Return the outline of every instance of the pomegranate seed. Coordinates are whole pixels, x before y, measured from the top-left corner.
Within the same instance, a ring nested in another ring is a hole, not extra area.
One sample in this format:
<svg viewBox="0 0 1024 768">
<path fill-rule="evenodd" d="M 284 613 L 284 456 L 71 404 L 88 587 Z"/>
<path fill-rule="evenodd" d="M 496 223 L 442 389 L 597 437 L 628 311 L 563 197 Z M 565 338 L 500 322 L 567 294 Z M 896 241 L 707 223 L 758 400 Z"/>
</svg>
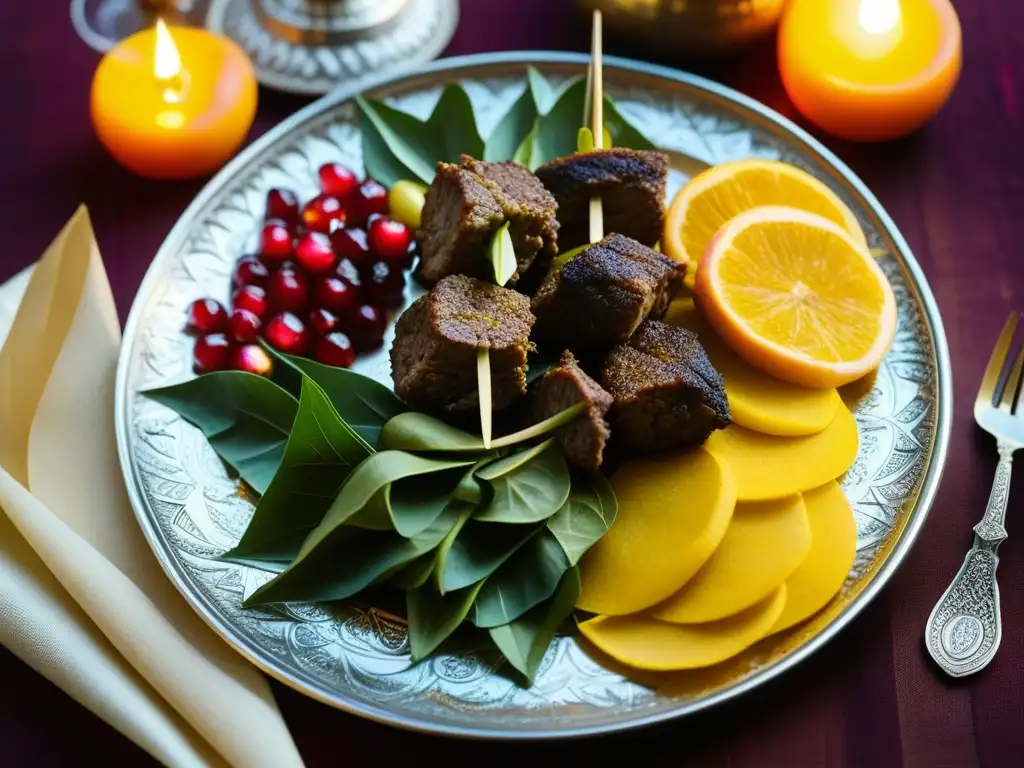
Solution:
<svg viewBox="0 0 1024 768">
<path fill-rule="evenodd" d="M 338 163 L 329 163 L 320 167 L 318 173 L 321 190 L 327 194 L 343 198 L 353 191 L 359 183 L 355 174 L 349 169 Z"/>
<path fill-rule="evenodd" d="M 385 216 L 381 216 L 370 223 L 367 233 L 368 243 L 381 259 L 390 263 L 403 262 L 407 259 L 412 238 L 412 232 L 407 226 Z"/>
<path fill-rule="evenodd" d="M 372 214 L 386 214 L 388 210 L 387 189 L 377 181 L 373 179 L 366 179 L 352 194 L 349 200 L 350 213 L 349 222 L 358 226 L 365 225 Z"/>
<path fill-rule="evenodd" d="M 382 345 L 387 322 L 384 313 L 374 306 L 368 305 L 362 305 L 355 312 L 349 322 L 350 336 L 355 348 L 359 352 L 364 352 L 372 350 Z"/>
<path fill-rule="evenodd" d="M 269 266 L 276 266 L 293 254 L 293 236 L 283 221 L 279 220 L 270 220 L 264 226 L 261 233 L 260 256 L 261 260 Z"/>
<path fill-rule="evenodd" d="M 271 346 L 284 353 L 294 355 L 300 355 L 305 352 L 309 344 L 309 331 L 297 316 L 289 312 L 284 312 L 273 317 L 265 327 L 264 337 Z"/>
<path fill-rule="evenodd" d="M 355 309 L 358 299 L 358 292 L 343 279 L 338 277 L 323 277 L 317 283 L 315 289 L 315 303 L 320 307 L 338 315 L 347 315 Z"/>
<path fill-rule="evenodd" d="M 221 332 L 200 337 L 195 343 L 193 350 L 193 370 L 197 373 L 205 373 L 224 369 L 230 360 L 231 345 L 227 336 Z"/>
<path fill-rule="evenodd" d="M 267 268 L 256 256 L 244 256 L 237 262 L 233 276 L 232 283 L 235 288 L 247 285 L 256 285 L 261 287 L 265 286 L 269 273 Z"/>
<path fill-rule="evenodd" d="M 316 334 L 323 336 L 328 334 L 337 329 L 340 323 L 339 318 L 333 313 L 326 309 L 319 308 L 313 310 L 310 314 L 310 324 Z"/>
<path fill-rule="evenodd" d="M 363 293 L 367 300 L 379 305 L 390 306 L 396 306 L 401 304 L 403 300 L 405 284 L 405 274 L 400 268 L 385 261 L 375 262 L 365 276 L 365 282 L 363 286 Z"/>
<path fill-rule="evenodd" d="M 320 232 L 324 234 L 329 234 L 343 225 L 346 220 L 346 212 L 339 198 L 328 194 L 322 194 L 309 201 L 303 208 L 301 217 L 303 226 L 307 231 Z"/>
<path fill-rule="evenodd" d="M 259 316 L 249 310 L 242 308 L 236 308 L 232 313 L 229 322 L 229 332 L 234 341 L 244 344 L 252 343 L 258 340 L 262 324 Z"/>
<path fill-rule="evenodd" d="M 325 274 L 330 272 L 334 267 L 337 260 L 328 236 L 319 232 L 306 232 L 299 237 L 296 246 L 296 257 L 300 265 L 308 272 L 312 274 Z"/>
<path fill-rule="evenodd" d="M 271 372 L 274 365 L 270 356 L 259 344 L 247 344 L 236 349 L 232 357 L 232 367 L 236 370 L 247 372 L 262 376 L 268 376 Z"/>
<path fill-rule="evenodd" d="M 200 299 L 193 302 L 190 306 L 187 319 L 186 327 L 188 331 L 199 334 L 205 334 L 218 333 L 226 330 L 228 317 L 226 310 L 220 303 L 212 299 Z"/>
<path fill-rule="evenodd" d="M 327 365 L 347 368 L 355 361 L 355 351 L 350 340 L 344 333 L 335 332 L 324 336 L 315 342 L 313 355 L 317 361 Z"/>
<path fill-rule="evenodd" d="M 361 279 L 357 267 L 348 258 L 342 258 L 335 270 L 335 275 L 343 280 L 358 291 L 361 284 Z"/>
<path fill-rule="evenodd" d="M 334 231 L 331 239 L 335 251 L 340 257 L 349 259 L 358 269 L 368 265 L 374 260 L 368 241 L 367 234 L 364 230 L 356 228 L 347 228 Z"/>
<path fill-rule="evenodd" d="M 248 285 L 242 287 L 236 291 L 232 298 L 232 309 L 245 309 L 251 312 L 261 319 L 266 315 L 268 309 L 267 292 L 262 288 L 255 285 Z"/>
<path fill-rule="evenodd" d="M 271 276 L 268 286 L 268 298 L 269 306 L 276 312 L 291 312 L 300 313 L 306 309 L 309 298 L 310 289 L 309 278 L 297 271 L 282 269 Z"/>
<path fill-rule="evenodd" d="M 297 196 L 291 190 L 280 188 L 269 189 L 267 194 L 265 219 L 279 219 L 291 228 L 295 228 L 299 221 L 299 204 Z"/>
</svg>

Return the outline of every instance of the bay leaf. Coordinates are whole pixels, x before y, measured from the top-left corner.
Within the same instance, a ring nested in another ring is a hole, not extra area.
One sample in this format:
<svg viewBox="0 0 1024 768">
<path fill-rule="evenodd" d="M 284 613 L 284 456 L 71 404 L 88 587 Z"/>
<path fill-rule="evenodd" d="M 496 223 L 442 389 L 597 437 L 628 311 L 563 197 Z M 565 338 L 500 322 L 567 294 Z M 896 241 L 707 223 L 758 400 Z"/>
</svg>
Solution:
<svg viewBox="0 0 1024 768">
<path fill-rule="evenodd" d="M 492 463 L 477 472 L 477 476 L 489 483 L 493 492 L 492 499 L 474 516 L 478 521 L 522 524 L 538 522 L 551 516 L 563 505 L 570 492 L 570 480 L 567 466 L 561 449 L 549 440 L 541 450 L 531 449 Z"/>
<path fill-rule="evenodd" d="M 442 594 L 466 587 L 490 576 L 540 529 L 536 526 L 493 523 L 484 523 L 470 519 L 457 532 L 442 564 L 437 570 L 437 583 Z"/>
<path fill-rule="evenodd" d="M 543 75 L 535 68 L 531 66 L 527 68 L 527 81 L 529 90 L 533 98 L 536 110 L 538 114 L 545 114 L 550 110 L 556 99 L 556 94 L 554 89 Z"/>
<path fill-rule="evenodd" d="M 345 521 L 347 525 L 373 530 L 391 530 L 406 538 L 417 536 L 433 522 L 451 500 L 454 492 L 463 479 L 464 473 L 461 467 L 399 478 L 388 483 L 376 492 L 365 505 Z"/>
<path fill-rule="evenodd" d="M 388 582 L 394 587 L 407 590 L 421 587 L 428 581 L 433 573 L 437 559 L 436 550 L 425 553 L 409 563 L 401 567 L 389 577 Z"/>
<path fill-rule="evenodd" d="M 433 178 L 437 161 L 441 158 L 444 150 L 433 130 L 427 127 L 426 123 L 411 115 L 391 107 L 383 102 L 357 95 L 355 99 L 364 118 L 362 130 L 369 128 L 376 132 L 395 160 L 410 171 L 425 184 L 429 184 Z"/>
<path fill-rule="evenodd" d="M 417 180 L 416 174 L 396 158 L 381 135 L 371 122 L 367 118 L 360 126 L 361 141 L 363 160 L 366 176 L 377 180 L 388 188 L 394 186 L 400 180 Z"/>
<path fill-rule="evenodd" d="M 405 405 L 390 389 L 373 379 L 346 369 L 325 365 L 306 358 L 285 355 L 264 344 L 265 349 L 279 362 L 274 371 L 273 379 L 296 396 L 300 392 L 303 379 L 310 379 L 321 387 L 340 417 L 371 447 L 377 446 L 383 426 L 391 419 L 407 410 Z"/>
<path fill-rule="evenodd" d="M 496 230 L 491 237 L 488 244 L 488 254 L 492 267 L 495 283 L 500 286 L 504 286 L 515 273 L 518 267 L 514 251 L 514 247 L 509 230 L 510 222 L 506 221 L 503 225 Z"/>
<path fill-rule="evenodd" d="M 515 621 L 488 630 L 492 640 L 512 666 L 522 674 L 531 685 L 548 649 L 562 624 L 573 612 L 580 590 L 580 580 L 578 568 L 572 567 L 564 574 L 555 593 L 550 599 L 526 612 Z"/>
<path fill-rule="evenodd" d="M 532 151 L 532 147 L 539 129 L 539 118 L 535 118 L 533 125 L 530 131 L 523 139 L 515 151 L 512 157 L 513 161 L 532 170 L 536 167 L 530 161 Z"/>
<path fill-rule="evenodd" d="M 434 163 L 441 160 L 458 164 L 463 153 L 477 159 L 484 158 L 485 144 L 479 133 L 472 105 L 468 95 L 461 85 L 449 82 L 444 88 L 439 99 L 426 123 L 426 130 L 438 139 L 440 153 L 435 158 Z"/>
<path fill-rule="evenodd" d="M 474 504 L 462 502 L 459 511 L 458 517 L 444 539 L 437 548 L 434 572 L 434 584 L 443 595 L 444 591 L 441 585 L 440 575 L 445 569 L 448 556 L 456 538 L 469 520 L 476 508 Z"/>
<path fill-rule="evenodd" d="M 613 99 L 606 95 L 604 109 L 604 127 L 610 135 L 615 146 L 641 150 L 656 149 L 656 145 L 652 142 L 631 123 L 620 111 Z"/>
<path fill-rule="evenodd" d="M 572 565 L 576 565 L 585 552 L 605 534 L 615 522 L 618 508 L 617 500 L 609 482 L 600 472 L 573 473 L 571 490 L 565 503 L 546 523 L 547 527 L 558 540 Z"/>
<path fill-rule="evenodd" d="M 577 78 L 560 94 L 551 108 L 540 116 L 530 153 L 529 166 L 532 170 L 554 159 L 570 155 L 576 152 L 577 131 L 582 122 L 585 98 L 587 89 L 585 79 Z"/>
<path fill-rule="evenodd" d="M 408 631 L 412 661 L 422 660 L 432 652 L 459 627 L 470 610 L 482 584 L 477 584 L 442 596 L 429 583 L 418 588 L 406 592 Z"/>
<path fill-rule="evenodd" d="M 544 528 L 540 529 L 484 582 L 471 610 L 471 621 L 478 627 L 489 628 L 507 624 L 552 596 L 570 565 L 561 545 L 551 532 Z"/>
<path fill-rule="evenodd" d="M 529 82 L 523 92 L 498 121 L 486 140 L 483 159 L 490 162 L 504 161 L 514 159 L 518 149 L 532 130 L 538 113 L 534 94 Z"/>
<path fill-rule="evenodd" d="M 267 490 L 282 460 L 285 445 L 298 409 L 298 401 L 281 387 L 264 377 L 242 371 L 220 371 L 201 375 L 187 382 L 141 392 L 145 395 L 170 408 L 203 432 L 211 446 L 224 462 L 238 472 L 239 476 L 259 494 Z"/>
<path fill-rule="evenodd" d="M 553 445 L 553 439 L 549 439 L 536 445 L 525 447 L 498 460 L 489 463 L 479 469 L 476 474 L 478 478 L 488 481 L 494 481 L 500 477 L 520 468 Z"/>
<path fill-rule="evenodd" d="M 319 524 L 351 471 L 373 453 L 339 416 L 324 392 L 312 379 L 303 379 L 297 414 L 287 441 L 280 466 L 269 486 L 258 502 L 254 513 L 238 544 L 218 559 L 231 562 L 262 560 L 290 562 L 296 555 L 309 532 Z"/>
</svg>

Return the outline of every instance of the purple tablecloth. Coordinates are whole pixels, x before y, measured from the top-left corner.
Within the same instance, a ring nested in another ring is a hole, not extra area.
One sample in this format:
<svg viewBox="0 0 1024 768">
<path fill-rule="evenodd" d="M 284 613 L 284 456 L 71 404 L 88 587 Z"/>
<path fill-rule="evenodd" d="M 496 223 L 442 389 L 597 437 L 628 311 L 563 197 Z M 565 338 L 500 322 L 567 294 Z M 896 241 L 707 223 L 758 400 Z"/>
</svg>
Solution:
<svg viewBox="0 0 1024 768">
<path fill-rule="evenodd" d="M 923 626 L 932 606 L 960 564 L 987 498 L 995 461 L 994 445 L 973 427 L 970 405 L 990 348 L 1010 309 L 1024 309 L 1024 9 L 1020 0 L 961 0 L 957 3 L 964 32 L 965 66 L 958 89 L 944 111 L 920 135 L 888 145 L 862 146 L 827 142 L 876 193 L 909 242 L 930 281 L 946 325 L 955 381 L 955 413 L 949 461 L 936 505 L 914 550 L 885 591 L 827 648 L 780 679 L 737 702 L 696 717 L 634 734 L 556 745 L 500 745 L 437 740 L 363 722 L 274 684 L 281 709 L 310 768 L 367 761 L 386 764 L 433 749 L 455 763 L 505 756 L 526 760 L 550 756 L 564 763 L 608 756 L 608 750 L 663 765 L 744 766 L 1005 766 L 1024 764 L 1024 470 L 1014 485 L 999 573 L 1004 623 L 1002 648 L 987 671 L 957 683 L 942 677 L 922 649 Z M 75 36 L 67 16 L 67 0 L 31 2 L 0 2 L 0 97 L 5 105 L 0 123 L 0 281 L 36 259 L 81 201 L 90 209 L 122 318 L 160 242 L 204 182 L 161 184 L 136 179 L 113 163 L 96 142 L 88 120 L 89 83 L 99 57 Z M 72 766 L 98 759 L 113 765 L 151 766 L 151 758 L 5 651 L 0 653 L 0 766 Z M 585 49 L 588 29 L 567 0 L 463 0 L 463 19 L 447 55 L 503 49 Z M 776 77 L 770 41 L 734 60 L 698 66 L 699 71 L 734 86 L 792 116 Z M 263 91 L 253 139 L 306 101 Z"/>
</svg>

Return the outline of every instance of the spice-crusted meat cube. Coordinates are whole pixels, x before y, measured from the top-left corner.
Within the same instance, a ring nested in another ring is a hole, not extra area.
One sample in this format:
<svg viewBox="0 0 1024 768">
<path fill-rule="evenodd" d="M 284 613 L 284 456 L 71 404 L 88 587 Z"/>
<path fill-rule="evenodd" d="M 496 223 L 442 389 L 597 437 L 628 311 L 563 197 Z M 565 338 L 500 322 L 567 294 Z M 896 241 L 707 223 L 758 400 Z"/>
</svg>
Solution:
<svg viewBox="0 0 1024 768">
<path fill-rule="evenodd" d="M 617 438 L 627 450 L 645 453 L 703 443 L 714 430 L 727 427 L 731 422 L 731 415 L 722 377 L 711 364 L 695 333 L 656 321 L 646 321 L 627 342 L 613 349 L 606 361 L 602 373 L 602 384 L 614 398 L 611 418 Z"/>
<path fill-rule="evenodd" d="M 624 148 L 616 148 L 572 155 L 550 161 L 536 169 L 536 174 L 558 203 L 559 241 L 562 252 L 589 242 L 589 200 L 597 195 L 602 198 L 605 230 L 620 233 L 650 247 L 660 240 L 663 227 L 668 157 L 664 152 L 649 150 L 640 151 Z"/>
<path fill-rule="evenodd" d="M 532 300 L 532 310 L 538 318 L 534 334 L 536 342 L 578 350 L 607 347 L 625 341 L 647 317 L 657 319 L 663 316 L 669 304 L 682 285 L 685 266 L 625 236 L 611 233 L 599 242 L 584 249 L 562 265 L 557 260 Z"/>
<path fill-rule="evenodd" d="M 416 301 L 403 313 L 396 325 L 394 342 L 390 354 L 395 393 L 412 407 L 427 411 L 456 412 L 478 408 L 477 350 L 488 347 L 491 371 L 492 408 L 500 411 L 526 392 L 527 353 L 531 348 L 529 334 L 534 321 L 528 298 L 514 291 L 462 275 L 454 275 L 441 279 L 429 293 Z"/>
<path fill-rule="evenodd" d="M 605 415 L 613 403 L 612 396 L 580 368 L 572 352 L 565 350 L 558 365 L 550 370 L 532 386 L 532 416 L 535 423 L 555 415 L 580 402 L 586 405 L 584 412 L 571 422 L 556 431 L 556 436 L 568 460 L 581 468 L 595 470 L 602 464 L 605 445 L 611 433 Z"/>
<path fill-rule="evenodd" d="M 486 163 L 463 155 L 461 165 L 442 162 L 438 164 L 434 179 L 427 191 L 417 236 L 420 252 L 417 276 L 425 285 L 432 285 L 447 275 L 464 274 L 485 279 L 492 278 L 492 267 L 485 252 L 488 237 L 507 220 L 518 267 L 508 285 L 513 284 L 532 264 L 538 252 L 554 253 L 557 248 L 556 203 L 551 195 L 528 169 L 512 162 Z"/>
</svg>

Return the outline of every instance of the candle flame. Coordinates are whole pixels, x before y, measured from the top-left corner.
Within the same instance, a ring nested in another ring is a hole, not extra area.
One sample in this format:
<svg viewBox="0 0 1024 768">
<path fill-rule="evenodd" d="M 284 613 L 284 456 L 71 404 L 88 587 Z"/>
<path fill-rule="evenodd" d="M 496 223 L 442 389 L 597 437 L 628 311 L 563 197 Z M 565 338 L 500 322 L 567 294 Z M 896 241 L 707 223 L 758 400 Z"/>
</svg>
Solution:
<svg viewBox="0 0 1024 768">
<path fill-rule="evenodd" d="M 170 81 L 179 76 L 182 69 L 180 56 L 175 43 L 166 25 L 162 19 L 158 19 L 156 23 L 156 39 L 154 61 L 154 73 L 157 79 L 163 81 Z"/>
<path fill-rule="evenodd" d="M 860 0 L 858 11 L 858 23 L 867 33 L 882 35 L 892 32 L 899 23 L 901 15 L 900 0 Z"/>
</svg>

